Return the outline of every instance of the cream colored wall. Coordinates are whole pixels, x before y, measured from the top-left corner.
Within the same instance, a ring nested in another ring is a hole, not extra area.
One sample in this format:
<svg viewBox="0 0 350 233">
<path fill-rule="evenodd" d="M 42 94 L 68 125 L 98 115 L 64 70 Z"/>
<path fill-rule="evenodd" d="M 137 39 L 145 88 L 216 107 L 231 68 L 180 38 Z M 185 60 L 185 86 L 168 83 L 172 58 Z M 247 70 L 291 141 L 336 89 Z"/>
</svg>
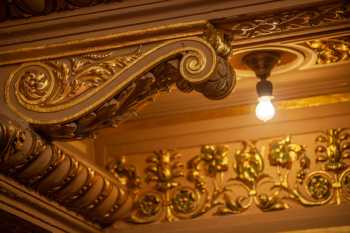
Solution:
<svg viewBox="0 0 350 233">
<path fill-rule="evenodd" d="M 72 141 L 57 141 L 54 143 L 64 150 L 79 157 L 79 160 L 84 160 L 91 163 L 94 163 L 96 158 L 95 157 L 95 143 L 93 139 L 88 139 Z"/>
</svg>

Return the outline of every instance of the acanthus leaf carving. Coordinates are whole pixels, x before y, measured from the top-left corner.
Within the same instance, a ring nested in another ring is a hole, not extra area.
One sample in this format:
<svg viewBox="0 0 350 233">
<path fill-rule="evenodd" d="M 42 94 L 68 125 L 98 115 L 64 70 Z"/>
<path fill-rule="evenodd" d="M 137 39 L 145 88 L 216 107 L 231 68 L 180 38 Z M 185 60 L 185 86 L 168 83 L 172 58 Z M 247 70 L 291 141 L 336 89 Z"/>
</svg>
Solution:
<svg viewBox="0 0 350 233">
<path fill-rule="evenodd" d="M 311 161 L 305 145 L 295 144 L 291 136 L 275 140 L 271 140 L 267 146 L 263 145 L 268 150 L 263 153 L 261 148 L 257 146 L 258 141 L 251 142 L 247 141 L 240 142 L 241 147 L 234 150 L 225 145 L 205 145 L 201 147 L 198 155 L 185 159 L 173 151 L 163 151 L 155 153 L 145 161 L 146 168 L 142 188 L 132 190 L 136 195 L 129 215 L 122 219 L 130 223 L 147 223 L 161 221 L 171 222 L 176 220 L 197 218 L 203 215 L 222 215 L 237 214 L 257 208 L 265 212 L 294 208 L 298 205 L 305 207 L 325 205 L 334 203 L 338 204 L 349 201 L 349 180 L 350 174 L 349 165 L 346 161 L 349 157 L 349 134 L 347 129 L 331 129 L 316 137 L 316 156 L 322 156 L 322 159 L 316 157 Z M 118 176 L 119 171 L 113 169 L 109 171 Z M 111 161 L 111 164 L 120 164 L 119 160 Z M 318 167 L 319 162 L 325 163 L 325 167 Z M 123 158 L 123 163 L 127 164 L 127 159 Z"/>
<path fill-rule="evenodd" d="M 124 68 L 129 64 L 142 55 L 140 48 L 135 51 L 124 55 L 114 56 L 109 52 L 82 55 L 77 57 L 71 57 L 39 63 L 26 64 L 17 70 L 15 80 L 16 78 L 15 86 L 18 100 L 26 109 L 38 112 L 50 112 L 65 109 L 72 106 L 76 103 L 75 99 L 84 94 L 88 94 L 88 92 L 99 87 Z"/>
<path fill-rule="evenodd" d="M 227 96 L 235 86 L 235 74 L 227 59 L 217 55 L 228 56 L 231 50 L 223 33 L 209 25 L 208 33 L 202 38 L 189 38 L 167 41 L 146 49 L 138 48 L 129 53 L 115 56 L 111 51 L 107 52 L 83 55 L 22 65 L 13 72 L 6 85 L 5 92 L 6 100 L 11 109 L 30 124 L 40 134 L 49 139 L 79 139 L 93 135 L 96 130 L 107 127 L 116 127 L 121 123 L 134 116 L 136 112 L 161 92 L 167 92 L 174 83 L 182 91 L 189 92 L 194 90 L 211 99 L 221 99 Z M 56 119 L 57 114 L 63 117 Z"/>
<path fill-rule="evenodd" d="M 241 147 L 233 149 L 223 145 L 208 145 L 202 146 L 199 154 L 191 158 L 185 158 L 173 150 L 161 150 L 145 159 L 144 173 L 139 173 L 137 166 L 130 165 L 126 156 L 109 164 L 109 171 L 116 177 L 114 181 L 102 175 L 52 144 L 47 143 L 29 129 L 23 129 L 7 120 L 1 119 L 0 130 L 0 172 L 23 184 L 30 189 L 34 189 L 42 195 L 83 216 L 92 222 L 105 226 L 116 220 L 132 223 L 149 223 L 159 221 L 171 221 L 195 218 L 208 214 L 218 215 L 239 214 L 255 207 L 264 212 L 287 209 L 297 205 L 308 207 L 350 201 L 349 179 L 350 173 L 348 160 L 350 151 L 349 142 L 349 133 L 347 129 L 331 129 L 316 137 L 315 158 L 311 160 L 304 145 L 296 144 L 290 136 L 277 140 L 270 141 L 265 152 L 254 142 L 241 141 Z M 105 206 L 105 201 L 113 197 L 114 201 Z M 101 188 L 99 193 L 92 192 L 97 186 Z M 93 195 L 87 201 L 86 196 Z M 317 166 L 320 162 L 325 166 Z M 55 181 L 51 181 L 54 175 Z"/>
<path fill-rule="evenodd" d="M 328 64 L 335 64 L 341 62 L 348 62 L 350 59 L 350 37 L 346 36 L 348 37 L 343 37 L 324 39 L 314 40 L 306 42 L 306 45 L 313 50 L 316 54 L 317 58 L 316 63 L 317 65 Z"/>
</svg>

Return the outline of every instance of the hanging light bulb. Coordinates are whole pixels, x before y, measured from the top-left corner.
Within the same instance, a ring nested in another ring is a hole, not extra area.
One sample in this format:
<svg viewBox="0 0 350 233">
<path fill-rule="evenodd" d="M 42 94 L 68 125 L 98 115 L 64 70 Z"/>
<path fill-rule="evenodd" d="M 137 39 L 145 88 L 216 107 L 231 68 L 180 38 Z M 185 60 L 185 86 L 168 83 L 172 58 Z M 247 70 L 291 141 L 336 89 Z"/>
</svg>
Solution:
<svg viewBox="0 0 350 233">
<path fill-rule="evenodd" d="M 274 98 L 271 96 L 262 96 L 258 98 L 258 103 L 255 110 L 257 118 L 265 122 L 272 119 L 274 117 L 275 113 L 275 109 L 271 101 Z"/>
<path fill-rule="evenodd" d="M 256 114 L 257 118 L 265 122 L 272 119 L 274 117 L 275 113 L 275 109 L 271 101 L 274 98 L 272 94 L 273 86 L 271 82 L 265 79 L 261 79 L 257 84 L 256 86 L 258 97 L 258 103 L 256 107 Z"/>
<path fill-rule="evenodd" d="M 258 103 L 256 107 L 256 115 L 258 119 L 265 122 L 272 119 L 275 114 L 275 109 L 271 101 L 273 98 L 273 86 L 271 82 L 267 79 L 270 75 L 272 68 L 277 64 L 280 59 L 280 55 L 278 52 L 267 50 L 261 50 L 255 51 L 250 53 L 243 57 L 242 61 L 255 72 L 256 76 L 259 80 L 256 86 L 258 97 Z"/>
</svg>

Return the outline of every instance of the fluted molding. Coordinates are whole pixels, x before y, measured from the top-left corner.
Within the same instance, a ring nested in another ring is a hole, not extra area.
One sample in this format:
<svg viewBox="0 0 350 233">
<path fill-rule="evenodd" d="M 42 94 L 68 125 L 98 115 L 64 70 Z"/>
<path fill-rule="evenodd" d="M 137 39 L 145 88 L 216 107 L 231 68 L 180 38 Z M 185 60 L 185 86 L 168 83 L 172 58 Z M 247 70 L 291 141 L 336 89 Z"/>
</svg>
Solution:
<svg viewBox="0 0 350 233">
<path fill-rule="evenodd" d="M 127 191 L 122 184 L 88 165 L 54 145 L 45 141 L 31 130 L 22 128 L 4 117 L 0 117 L 0 173 L 22 184 L 28 188 L 72 211 L 85 218 L 85 219 L 102 227 L 109 225 L 119 217 L 122 211 L 123 205 L 127 206 L 128 198 Z"/>
</svg>

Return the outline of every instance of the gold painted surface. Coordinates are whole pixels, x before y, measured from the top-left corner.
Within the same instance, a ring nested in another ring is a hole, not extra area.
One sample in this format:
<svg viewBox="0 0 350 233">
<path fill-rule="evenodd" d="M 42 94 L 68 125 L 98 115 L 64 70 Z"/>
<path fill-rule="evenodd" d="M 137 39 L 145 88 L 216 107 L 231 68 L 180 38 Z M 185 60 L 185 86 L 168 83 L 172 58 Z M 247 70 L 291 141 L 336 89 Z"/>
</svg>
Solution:
<svg viewBox="0 0 350 233">
<path fill-rule="evenodd" d="M 21 105 L 30 110 L 38 112 L 51 112 L 65 109 L 75 105 L 79 102 L 79 97 L 102 85 L 124 68 L 141 56 L 141 50 L 139 49 L 132 53 L 120 56 L 112 56 L 110 52 L 102 53 L 88 54 L 77 57 L 71 57 L 64 59 L 50 61 L 39 63 L 31 63 L 23 65 L 18 69 L 10 79 L 16 79 L 15 84 L 15 91 L 17 98 Z"/>
<path fill-rule="evenodd" d="M 337 2 L 323 5 L 318 4 L 314 6 L 304 8 L 287 10 L 263 15 L 259 15 L 251 17 L 246 17 L 246 19 L 237 20 L 237 18 L 231 20 L 227 19 L 221 25 L 218 21 L 219 28 L 223 28 L 232 31 L 235 41 L 232 41 L 232 46 L 237 41 L 242 40 L 274 35 L 296 31 L 300 31 L 308 28 L 312 28 L 324 26 L 330 26 L 336 23 L 346 22 L 350 21 L 350 8 L 348 3 L 341 4 Z"/>
<path fill-rule="evenodd" d="M 208 31 L 203 38 L 195 37 L 168 41 L 149 48 L 144 51 L 140 48 L 129 53 L 116 56 L 112 52 L 86 54 L 78 57 L 69 57 L 62 59 L 25 64 L 16 69 L 6 82 L 5 91 L 6 102 L 12 110 L 29 123 L 40 134 L 51 139 L 78 139 L 93 135 L 93 131 L 107 127 L 115 127 L 132 116 L 136 112 L 161 92 L 167 92 L 172 84 L 176 84 L 177 88 L 184 92 L 198 91 L 210 99 L 222 99 L 230 93 L 235 85 L 235 73 L 224 57 L 229 55 L 230 51 L 223 34 L 208 24 Z"/>
<path fill-rule="evenodd" d="M 309 40 L 306 44 L 316 53 L 317 57 L 316 63 L 317 65 L 328 64 L 333 64 L 343 62 L 349 62 L 350 60 L 350 37 L 341 37 L 339 38 L 322 39 L 310 41 Z"/>
<path fill-rule="evenodd" d="M 240 214 L 244 212 L 255 211 L 265 212 L 295 208 L 329 205 L 345 203 L 350 201 L 350 170 L 349 166 L 350 150 L 350 130 L 338 128 L 317 133 L 311 148 L 307 149 L 306 145 L 295 143 L 292 135 L 282 138 L 260 141 L 245 141 L 237 142 L 233 148 L 227 145 L 205 145 L 201 147 L 199 153 L 194 156 L 182 156 L 179 152 L 171 150 L 162 150 L 156 152 L 152 155 L 144 157 L 144 161 L 140 162 L 141 157 L 137 155 L 137 164 L 130 163 L 126 157 L 112 161 L 108 166 L 109 171 L 113 174 L 116 179 L 124 183 L 132 194 L 133 205 L 130 212 L 123 220 L 130 223 L 172 222 L 176 220 L 197 218 L 203 215 L 221 215 Z"/>
<path fill-rule="evenodd" d="M 207 25 L 207 29 L 204 34 L 204 38 L 210 43 L 220 56 L 227 57 L 231 54 L 232 50 L 231 47 L 227 42 L 227 41 L 231 41 L 233 38 L 227 34 L 224 33 L 224 31 L 218 30 L 212 25 L 208 23 Z"/>
<path fill-rule="evenodd" d="M 187 38 L 189 39 L 184 39 L 169 41 L 161 44 L 144 53 L 114 74 L 113 76 L 108 78 L 103 84 L 96 87 L 86 95 L 74 100 L 76 102 L 81 102 L 95 94 L 102 91 L 102 89 L 110 84 L 113 80 L 117 80 L 122 73 L 128 71 L 141 62 L 145 62 L 148 56 L 155 53 L 159 50 L 163 49 L 166 54 L 160 54 L 155 60 L 149 61 L 141 69 L 137 69 L 132 76 L 130 76 L 124 81 L 114 87 L 113 90 L 106 94 L 104 97 L 97 100 L 91 105 L 72 115 L 58 120 L 41 120 L 33 119 L 18 110 L 11 97 L 13 92 L 19 104 L 23 105 L 23 102 L 19 101 L 21 98 L 19 90 L 19 84 L 15 85 L 15 90 L 13 90 L 14 86 L 13 82 L 18 84 L 17 79 L 26 79 L 27 75 L 23 76 L 23 74 L 30 72 L 33 68 L 31 64 L 27 67 L 20 67 L 12 73 L 6 84 L 5 91 L 6 100 L 11 109 L 28 122 L 38 124 L 53 124 L 75 119 L 88 112 L 102 104 L 102 102 L 113 97 L 119 91 L 124 88 L 127 83 L 143 74 L 151 69 L 151 68 L 172 56 L 183 53 L 183 58 L 181 61 L 180 71 L 184 78 L 190 81 L 202 81 L 206 79 L 211 75 L 215 68 L 216 62 L 216 55 L 214 50 L 209 43 L 199 38 Z M 210 53 L 209 54 L 205 54 L 199 49 L 195 47 L 184 46 L 180 48 L 175 48 L 168 52 L 166 47 L 184 43 L 186 41 L 197 43 Z M 55 69 L 49 68 L 45 76 L 49 76 L 44 79 L 51 83 L 46 84 L 52 86 L 59 81 L 63 78 L 59 76 L 50 76 L 54 73 Z M 59 107 L 48 108 L 44 105 L 40 112 L 52 112 L 67 108 L 66 104 L 63 104 Z M 37 111 L 38 106 L 36 105 L 29 106 L 25 103 L 24 107 L 33 111 Z M 211 59 L 212 61 L 206 69 L 205 75 L 203 75 L 203 70 L 207 65 L 207 59 Z M 41 85 L 34 85 L 31 90 L 40 89 Z M 45 65 L 39 62 L 38 67 L 44 67 Z M 97 63 L 94 65 L 100 67 L 103 63 Z M 117 63 L 113 62 L 112 61 L 111 66 L 117 66 Z M 68 73 L 67 69 L 63 69 L 63 74 Z M 52 63 L 56 64 L 60 61 L 53 60 Z M 44 74 L 43 71 L 36 71 L 37 73 Z M 47 98 L 44 98 L 43 102 L 47 102 Z M 68 88 L 72 89 L 71 85 L 67 85 Z M 19 83 L 25 82 L 24 81 L 19 81 Z M 46 97 L 46 92 L 43 97 Z M 198 77 L 200 73 L 202 76 Z"/>
<path fill-rule="evenodd" d="M 350 226 L 339 226 L 337 227 L 329 227 L 325 228 L 309 229 L 302 230 L 290 231 L 284 231 L 279 233 L 349 233 L 350 231 Z"/>
<path fill-rule="evenodd" d="M 333 104 L 349 102 L 350 100 L 350 93 L 337 93 L 339 94 L 321 95 L 323 96 L 308 97 L 299 99 L 289 100 L 280 101 L 276 103 L 278 108 L 287 110 L 290 109 L 296 109 L 314 107 Z"/>
<path fill-rule="evenodd" d="M 218 109 L 210 109 L 202 111 L 197 111 L 156 118 L 146 118 L 138 120 L 130 120 L 130 127 L 139 127 L 143 125 L 147 124 L 148 127 L 156 127 L 175 124 L 180 124 L 188 122 L 202 121 L 207 120 L 227 117 L 231 117 L 251 114 L 255 113 L 255 109 L 256 105 L 240 105 L 231 107 L 227 107 Z M 289 110 L 298 109 L 309 108 L 340 103 L 345 103 L 350 102 L 350 93 L 338 93 L 336 94 L 324 95 L 311 97 L 301 98 L 286 100 L 274 101 L 274 104 L 277 110 Z"/>
</svg>

